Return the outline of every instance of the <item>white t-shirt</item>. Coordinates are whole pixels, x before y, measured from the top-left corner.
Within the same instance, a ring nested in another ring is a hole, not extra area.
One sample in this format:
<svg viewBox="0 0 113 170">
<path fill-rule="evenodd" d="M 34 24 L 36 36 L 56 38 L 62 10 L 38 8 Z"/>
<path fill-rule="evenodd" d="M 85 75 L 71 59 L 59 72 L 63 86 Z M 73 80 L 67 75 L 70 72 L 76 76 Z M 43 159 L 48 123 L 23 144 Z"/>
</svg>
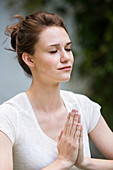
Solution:
<svg viewBox="0 0 113 170">
<path fill-rule="evenodd" d="M 11 99 L 7 101 L 0 106 L 0 130 L 4 132 L 9 138 L 12 141 L 13 145 L 13 152 L 14 170 L 40 170 L 45 167 L 47 166 L 57 159 L 58 152 L 57 149 L 57 142 L 55 141 L 51 138 L 46 135 L 42 130 L 39 125 L 34 112 L 27 96 L 25 92 L 24 92 L 17 95 Z M 88 137 L 88 133 L 92 131 L 95 127 L 100 117 L 100 107 L 97 103 L 93 102 L 88 98 L 86 96 L 66 91 L 61 91 L 61 95 L 68 112 L 69 113 L 73 108 L 78 109 L 80 114 L 81 114 L 81 121 L 83 125 L 83 132 L 84 152 L 84 156 L 86 157 L 90 157 L 89 141 Z M 74 165 L 74 167 L 70 168 L 74 170 L 77 169 Z"/>
</svg>

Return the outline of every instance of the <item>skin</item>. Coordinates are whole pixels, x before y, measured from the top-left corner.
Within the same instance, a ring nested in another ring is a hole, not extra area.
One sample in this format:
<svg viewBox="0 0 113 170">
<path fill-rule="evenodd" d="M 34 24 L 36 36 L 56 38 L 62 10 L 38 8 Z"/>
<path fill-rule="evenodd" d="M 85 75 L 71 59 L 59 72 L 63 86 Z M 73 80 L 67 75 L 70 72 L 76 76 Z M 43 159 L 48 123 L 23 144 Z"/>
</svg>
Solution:
<svg viewBox="0 0 113 170">
<path fill-rule="evenodd" d="M 33 56 L 26 56 L 26 54 L 23 54 L 23 60 L 29 65 L 33 75 L 33 83 L 41 83 L 52 86 L 55 85 L 60 85 L 58 84 L 62 81 L 68 81 L 70 78 L 70 74 L 72 69 L 73 61 L 73 55 L 71 49 L 71 41 L 68 35 L 63 28 L 55 27 L 51 27 L 47 28 L 42 32 L 40 36 L 40 40 L 35 46 L 35 53 Z M 60 68 L 65 66 L 71 66 L 71 67 L 70 71 L 65 71 L 57 70 Z M 31 58 L 32 63 L 29 62 L 29 57 Z"/>
<path fill-rule="evenodd" d="M 8 137 L 2 132 L 0 130 L 0 169 L 3 170 L 13 170 L 13 166 L 12 151 L 12 143 Z"/>
<path fill-rule="evenodd" d="M 35 45 L 35 52 L 33 56 L 26 53 L 23 53 L 22 57 L 24 61 L 30 68 L 33 76 L 33 80 L 31 86 L 27 92 L 26 92 L 37 118 L 39 124 L 42 129 L 48 136 L 57 141 L 58 155 L 58 159 L 43 170 L 66 170 L 75 165 L 79 168 L 84 169 L 88 169 L 95 170 L 93 169 L 104 170 L 108 170 L 113 169 L 113 160 L 107 160 L 87 159 L 83 157 L 83 131 L 82 126 L 80 120 L 80 116 L 76 110 L 72 110 L 68 117 L 66 108 L 60 95 L 60 82 L 67 81 L 70 79 L 71 71 L 72 67 L 73 63 L 73 55 L 70 49 L 71 47 L 70 39 L 68 35 L 64 29 L 56 26 L 52 26 L 45 29 L 40 35 L 40 40 Z M 102 153 L 109 159 L 113 159 L 113 135 L 111 131 L 102 117 L 100 119 L 94 130 L 89 134 L 91 138 Z M 12 144 L 8 137 L 4 133 L 0 132 L 0 148 L 1 152 L 0 161 L 0 169 L 5 170 L 13 170 Z M 70 66 L 71 68 L 70 70 L 60 70 L 58 69 L 66 66 Z M 7 167 L 5 166 L 7 161 Z"/>
</svg>

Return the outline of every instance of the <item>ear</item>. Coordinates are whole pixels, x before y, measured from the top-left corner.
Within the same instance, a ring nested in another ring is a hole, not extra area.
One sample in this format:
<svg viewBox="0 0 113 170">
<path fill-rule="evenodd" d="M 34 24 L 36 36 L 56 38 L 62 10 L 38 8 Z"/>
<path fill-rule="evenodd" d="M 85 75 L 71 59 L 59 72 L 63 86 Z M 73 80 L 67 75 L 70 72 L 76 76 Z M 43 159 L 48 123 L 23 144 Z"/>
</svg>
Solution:
<svg viewBox="0 0 113 170">
<path fill-rule="evenodd" d="M 26 53 L 23 53 L 22 56 L 23 61 L 27 64 L 25 65 L 28 65 L 30 67 L 34 67 L 34 63 L 33 58 L 32 56 Z"/>
</svg>

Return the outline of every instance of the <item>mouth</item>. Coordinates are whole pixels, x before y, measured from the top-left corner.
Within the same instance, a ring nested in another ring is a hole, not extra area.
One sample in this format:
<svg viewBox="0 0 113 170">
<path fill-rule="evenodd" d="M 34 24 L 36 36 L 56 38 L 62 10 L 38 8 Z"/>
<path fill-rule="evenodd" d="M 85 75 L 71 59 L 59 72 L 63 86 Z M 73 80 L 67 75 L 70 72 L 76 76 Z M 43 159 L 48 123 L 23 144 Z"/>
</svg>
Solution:
<svg viewBox="0 0 113 170">
<path fill-rule="evenodd" d="M 71 66 L 64 66 L 66 67 L 62 67 L 57 70 L 63 70 L 67 71 L 71 70 Z"/>
</svg>

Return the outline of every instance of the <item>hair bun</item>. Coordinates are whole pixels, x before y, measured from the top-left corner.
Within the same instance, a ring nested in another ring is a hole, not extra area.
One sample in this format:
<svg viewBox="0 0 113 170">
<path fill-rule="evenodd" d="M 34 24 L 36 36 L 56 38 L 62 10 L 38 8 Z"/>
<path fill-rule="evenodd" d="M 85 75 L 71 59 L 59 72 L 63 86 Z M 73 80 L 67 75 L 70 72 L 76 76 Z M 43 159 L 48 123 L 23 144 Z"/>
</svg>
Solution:
<svg viewBox="0 0 113 170">
<path fill-rule="evenodd" d="M 11 45 L 15 52 L 16 50 L 16 39 L 17 35 L 21 28 L 21 22 L 25 20 L 24 19 L 22 16 L 18 15 L 15 15 L 11 18 L 17 19 L 20 21 L 16 24 L 7 26 L 4 32 L 5 34 L 6 36 L 7 34 L 7 38 L 6 41 L 10 36 L 11 38 Z"/>
<path fill-rule="evenodd" d="M 11 34 L 11 44 L 14 50 L 16 51 L 16 37 L 18 33 L 19 29 L 18 31 L 18 27 L 17 29 L 14 29 Z"/>
</svg>

